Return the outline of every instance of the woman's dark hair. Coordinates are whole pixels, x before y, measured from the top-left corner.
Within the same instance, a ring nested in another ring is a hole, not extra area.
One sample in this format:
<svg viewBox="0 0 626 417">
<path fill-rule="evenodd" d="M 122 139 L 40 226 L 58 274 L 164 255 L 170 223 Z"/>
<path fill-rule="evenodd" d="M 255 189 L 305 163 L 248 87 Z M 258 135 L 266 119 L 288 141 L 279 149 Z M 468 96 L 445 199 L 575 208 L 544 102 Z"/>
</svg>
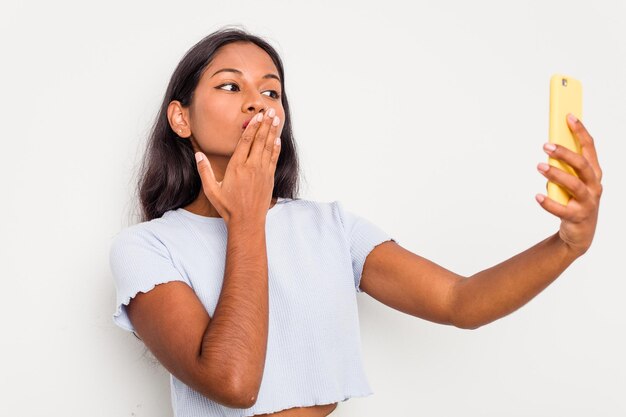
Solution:
<svg viewBox="0 0 626 417">
<path fill-rule="evenodd" d="M 266 41 L 239 28 L 223 27 L 202 39 L 185 54 L 173 73 L 166 91 L 158 114 L 151 130 L 143 160 L 141 164 L 138 183 L 138 194 L 141 207 L 141 221 L 148 221 L 162 216 L 166 211 L 186 206 L 195 200 L 203 187 L 197 169 L 191 141 L 180 137 L 172 130 L 167 117 L 168 106 L 172 100 L 179 100 L 184 107 L 189 106 L 193 100 L 194 92 L 205 68 L 210 64 L 220 47 L 233 42 L 241 41 L 254 43 L 268 53 L 278 70 L 282 89 L 281 100 L 285 115 L 284 126 L 281 135 L 281 149 L 275 172 L 272 198 L 280 197 L 296 199 L 299 189 L 299 163 L 292 131 L 290 111 L 284 84 L 285 80 L 282 61 L 274 48 Z"/>
</svg>

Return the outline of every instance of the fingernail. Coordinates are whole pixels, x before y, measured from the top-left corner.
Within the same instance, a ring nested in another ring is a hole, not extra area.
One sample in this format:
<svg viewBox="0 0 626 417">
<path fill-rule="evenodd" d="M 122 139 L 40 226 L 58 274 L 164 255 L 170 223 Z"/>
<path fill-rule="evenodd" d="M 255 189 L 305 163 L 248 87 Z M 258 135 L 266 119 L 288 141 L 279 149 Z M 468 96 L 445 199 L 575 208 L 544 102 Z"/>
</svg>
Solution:
<svg viewBox="0 0 626 417">
<path fill-rule="evenodd" d="M 256 121 L 260 122 L 261 120 L 262 122 L 263 116 L 263 115 L 264 114 L 260 113 L 256 116 Z"/>
<path fill-rule="evenodd" d="M 574 115 L 570 113 L 567 117 L 570 122 L 574 123 L 578 120 L 577 119 Z"/>
<path fill-rule="evenodd" d="M 275 112 L 274 108 L 271 108 L 268 113 L 268 115 L 270 118 L 274 117 L 275 113 Z"/>
<path fill-rule="evenodd" d="M 537 194 L 535 197 L 538 202 L 541 203 L 544 201 L 545 198 L 546 197 L 541 194 Z"/>
<path fill-rule="evenodd" d="M 555 150 L 557 146 L 551 143 L 545 143 L 544 145 L 544 149 L 551 152 Z"/>
<path fill-rule="evenodd" d="M 275 142 L 276 145 L 280 145 L 281 141 L 281 138 L 280 137 L 276 137 Z"/>
<path fill-rule="evenodd" d="M 199 163 L 201 160 L 202 162 L 203 157 L 202 153 L 198 152 L 196 152 L 195 155 L 196 162 Z"/>
<path fill-rule="evenodd" d="M 545 163 L 539 163 L 537 167 L 540 171 L 544 172 L 548 171 L 549 167 L 549 165 Z"/>
<path fill-rule="evenodd" d="M 274 126 L 278 126 L 280 122 L 280 120 L 278 116 L 275 116 L 272 122 L 273 127 Z"/>
</svg>

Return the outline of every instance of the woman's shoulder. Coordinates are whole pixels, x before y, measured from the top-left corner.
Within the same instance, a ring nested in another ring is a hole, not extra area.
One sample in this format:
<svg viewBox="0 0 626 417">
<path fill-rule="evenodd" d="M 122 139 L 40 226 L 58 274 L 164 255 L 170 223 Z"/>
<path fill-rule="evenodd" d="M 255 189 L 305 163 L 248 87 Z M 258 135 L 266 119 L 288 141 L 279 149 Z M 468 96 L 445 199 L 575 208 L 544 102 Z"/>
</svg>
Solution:
<svg viewBox="0 0 626 417">
<path fill-rule="evenodd" d="M 180 233 L 181 229 L 174 210 L 171 210 L 164 213 L 161 217 L 128 225 L 119 230 L 113 237 L 113 241 L 121 241 L 130 239 L 135 240 L 139 239 L 144 240 L 160 240 L 162 236 Z"/>
<path fill-rule="evenodd" d="M 324 216 L 330 218 L 332 218 L 342 210 L 343 206 L 339 200 L 332 200 L 328 201 L 303 198 L 281 198 L 277 204 L 283 204 L 290 209 L 291 212 L 307 213 L 313 215 Z"/>
</svg>

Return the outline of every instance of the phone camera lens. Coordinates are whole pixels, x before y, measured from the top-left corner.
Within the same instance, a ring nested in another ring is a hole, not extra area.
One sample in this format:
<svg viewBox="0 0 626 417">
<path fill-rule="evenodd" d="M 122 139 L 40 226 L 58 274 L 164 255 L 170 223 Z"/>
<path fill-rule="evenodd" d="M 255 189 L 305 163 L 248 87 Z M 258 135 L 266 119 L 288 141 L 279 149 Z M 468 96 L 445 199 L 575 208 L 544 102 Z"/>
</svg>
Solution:
<svg viewBox="0 0 626 417">
<path fill-rule="evenodd" d="M 562 85 L 566 87 L 567 85 L 567 79 L 563 78 L 562 81 Z"/>
</svg>

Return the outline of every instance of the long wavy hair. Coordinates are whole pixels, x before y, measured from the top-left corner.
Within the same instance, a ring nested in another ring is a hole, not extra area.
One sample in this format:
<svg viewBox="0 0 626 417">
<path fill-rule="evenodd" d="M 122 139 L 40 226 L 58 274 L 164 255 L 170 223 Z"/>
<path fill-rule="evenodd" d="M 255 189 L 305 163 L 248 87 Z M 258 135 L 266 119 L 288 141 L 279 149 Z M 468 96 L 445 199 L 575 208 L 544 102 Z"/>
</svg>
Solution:
<svg viewBox="0 0 626 417">
<path fill-rule="evenodd" d="M 299 192 L 300 168 L 292 131 L 290 111 L 284 83 L 285 79 L 282 61 L 274 48 L 266 41 L 240 28 L 224 27 L 203 38 L 185 53 L 172 75 L 166 91 L 158 114 L 150 132 L 146 148 L 140 168 L 137 189 L 141 210 L 140 221 L 144 222 L 160 217 L 167 211 L 186 206 L 195 200 L 203 187 L 197 169 L 192 145 L 189 139 L 181 138 L 172 129 L 167 118 L 167 108 L 171 101 L 178 100 L 185 108 L 192 103 L 194 92 L 205 68 L 210 64 L 220 47 L 233 42 L 243 41 L 254 43 L 265 51 L 271 58 L 279 73 L 282 90 L 281 102 L 285 113 L 285 121 L 281 136 L 281 149 L 275 172 L 272 198 L 280 197 L 296 199 Z"/>
</svg>

